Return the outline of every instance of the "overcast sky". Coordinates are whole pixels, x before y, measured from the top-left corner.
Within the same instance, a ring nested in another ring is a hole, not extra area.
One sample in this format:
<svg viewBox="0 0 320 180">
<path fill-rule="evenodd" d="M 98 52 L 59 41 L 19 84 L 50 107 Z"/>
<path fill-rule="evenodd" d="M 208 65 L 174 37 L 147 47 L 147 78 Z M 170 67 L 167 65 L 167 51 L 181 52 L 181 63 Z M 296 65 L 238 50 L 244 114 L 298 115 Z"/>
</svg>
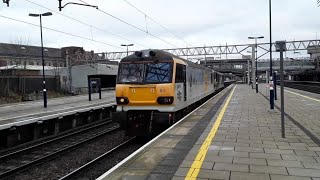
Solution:
<svg viewBox="0 0 320 180">
<path fill-rule="evenodd" d="M 82 6 L 68 5 L 59 13 L 58 8 L 58 0 L 10 0 L 10 8 L 0 1 L 0 42 L 7 43 L 17 43 L 22 41 L 30 45 L 40 45 L 40 31 L 38 27 L 4 18 L 4 16 L 39 25 L 39 18 L 29 17 L 28 13 L 43 13 L 51 10 L 53 16 L 43 18 L 43 26 L 82 37 L 88 39 L 83 39 L 45 29 L 43 33 L 45 46 L 55 47 L 78 46 L 98 52 L 126 51 L 119 45 L 130 43 L 136 44 L 130 50 L 153 48 L 159 49 L 192 46 L 205 46 L 225 44 L 244 44 L 254 42 L 246 38 L 250 36 L 266 36 L 261 42 L 269 42 L 269 25 L 268 0 L 142 0 L 126 0 L 171 31 L 169 32 L 135 9 L 123 0 L 85 0 L 88 4 L 96 5 L 102 10 L 135 26 L 144 31 L 148 31 L 151 35 L 140 31 L 101 12 L 96 9 Z M 320 35 L 320 9 L 317 5 L 317 0 L 273 0 L 273 40 L 305 40 L 316 39 L 316 34 Z M 77 0 L 63 0 L 62 3 L 73 2 L 82 3 Z M 63 15 L 82 21 L 88 25 L 69 19 Z M 184 39 L 179 39 L 170 32 Z M 34 2 L 45 7 L 40 7 Z"/>
</svg>

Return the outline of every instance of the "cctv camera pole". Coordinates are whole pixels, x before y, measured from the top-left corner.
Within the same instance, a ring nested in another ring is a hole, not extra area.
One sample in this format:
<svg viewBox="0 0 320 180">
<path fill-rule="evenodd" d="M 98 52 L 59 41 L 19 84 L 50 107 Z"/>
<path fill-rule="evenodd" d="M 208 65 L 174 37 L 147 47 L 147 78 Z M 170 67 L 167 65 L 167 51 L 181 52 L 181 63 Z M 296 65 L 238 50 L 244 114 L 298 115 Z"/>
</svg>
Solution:
<svg viewBox="0 0 320 180">
<path fill-rule="evenodd" d="M 285 138 L 285 129 L 284 125 L 285 127 L 284 120 L 284 83 L 283 66 L 283 51 L 280 51 L 280 78 L 281 94 L 281 124 L 282 134 L 282 138 Z M 276 95 L 275 96 L 276 98 Z"/>
<path fill-rule="evenodd" d="M 280 53 L 280 78 L 281 94 L 281 124 L 282 134 L 282 138 L 285 138 L 285 129 L 284 125 L 285 127 L 284 120 L 284 83 L 283 66 L 283 50 L 281 50 Z M 276 94 L 275 97 L 277 96 Z"/>
<path fill-rule="evenodd" d="M 280 77 L 281 95 L 281 124 L 282 138 L 285 138 L 285 131 L 284 114 L 284 83 L 283 66 L 283 52 L 286 51 L 286 42 L 284 41 L 277 41 L 276 44 L 276 48 L 277 52 L 280 52 Z"/>
</svg>

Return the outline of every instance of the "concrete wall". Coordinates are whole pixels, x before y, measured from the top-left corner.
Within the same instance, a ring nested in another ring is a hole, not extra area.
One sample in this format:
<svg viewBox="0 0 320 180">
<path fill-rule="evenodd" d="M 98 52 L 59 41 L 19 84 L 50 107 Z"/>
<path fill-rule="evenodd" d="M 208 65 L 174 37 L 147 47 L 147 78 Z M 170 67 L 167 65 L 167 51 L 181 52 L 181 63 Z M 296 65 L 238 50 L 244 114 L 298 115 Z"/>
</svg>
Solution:
<svg viewBox="0 0 320 180">
<path fill-rule="evenodd" d="M 87 79 L 88 75 L 102 75 L 101 77 L 107 77 L 103 75 L 118 75 L 117 74 L 118 70 L 118 66 L 117 65 L 101 64 L 88 64 L 84 65 L 72 66 L 71 71 L 72 81 L 71 86 L 72 84 L 72 91 L 75 93 L 80 93 L 87 92 Z M 69 90 L 68 68 L 67 67 L 63 67 L 63 68 L 56 69 L 58 68 L 47 70 L 45 72 L 46 76 L 53 76 L 58 75 L 60 78 L 61 89 L 70 91 Z M 40 71 L 40 74 L 42 74 L 42 71 Z"/>
<path fill-rule="evenodd" d="M 118 70 L 118 66 L 113 65 L 99 64 L 95 64 L 91 65 L 84 65 L 76 66 L 72 67 L 72 86 L 75 88 L 87 88 L 88 84 L 87 83 L 87 79 L 88 75 L 116 75 Z"/>
<path fill-rule="evenodd" d="M 98 64 L 97 68 L 98 70 L 98 74 L 105 75 L 117 75 L 118 70 L 118 66 L 116 65 L 102 64 Z"/>
</svg>

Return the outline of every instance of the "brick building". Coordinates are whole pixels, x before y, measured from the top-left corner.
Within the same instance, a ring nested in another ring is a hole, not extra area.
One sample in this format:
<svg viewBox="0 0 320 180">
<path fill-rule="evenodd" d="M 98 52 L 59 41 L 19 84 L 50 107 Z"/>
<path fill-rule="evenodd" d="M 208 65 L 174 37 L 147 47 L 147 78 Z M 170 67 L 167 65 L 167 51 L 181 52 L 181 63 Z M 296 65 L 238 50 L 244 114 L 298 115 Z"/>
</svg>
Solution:
<svg viewBox="0 0 320 180">
<path fill-rule="evenodd" d="M 14 65 L 19 66 L 19 65 L 23 66 L 30 65 L 38 66 L 42 66 L 42 62 L 41 47 L 35 46 L 31 46 L 14 44 L 0 43 L 0 67 L 3 66 L 7 66 Z M 60 67 L 65 67 L 66 63 L 65 64 L 65 59 L 62 55 L 62 49 L 58 48 L 52 48 L 44 47 L 45 66 Z"/>
</svg>

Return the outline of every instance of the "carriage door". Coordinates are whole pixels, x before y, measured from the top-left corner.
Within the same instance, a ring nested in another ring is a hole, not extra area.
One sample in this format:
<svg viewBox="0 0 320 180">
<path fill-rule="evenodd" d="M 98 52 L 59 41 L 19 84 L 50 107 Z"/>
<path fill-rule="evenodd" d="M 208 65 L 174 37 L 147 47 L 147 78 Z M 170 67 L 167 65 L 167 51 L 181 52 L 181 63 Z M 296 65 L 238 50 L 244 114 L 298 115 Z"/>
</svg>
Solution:
<svg viewBox="0 0 320 180">
<path fill-rule="evenodd" d="M 181 101 L 185 101 L 187 100 L 187 96 L 186 75 L 186 66 L 181 64 L 176 64 L 176 76 L 175 80 L 176 84 L 176 94 L 177 100 L 181 102 Z"/>
</svg>

